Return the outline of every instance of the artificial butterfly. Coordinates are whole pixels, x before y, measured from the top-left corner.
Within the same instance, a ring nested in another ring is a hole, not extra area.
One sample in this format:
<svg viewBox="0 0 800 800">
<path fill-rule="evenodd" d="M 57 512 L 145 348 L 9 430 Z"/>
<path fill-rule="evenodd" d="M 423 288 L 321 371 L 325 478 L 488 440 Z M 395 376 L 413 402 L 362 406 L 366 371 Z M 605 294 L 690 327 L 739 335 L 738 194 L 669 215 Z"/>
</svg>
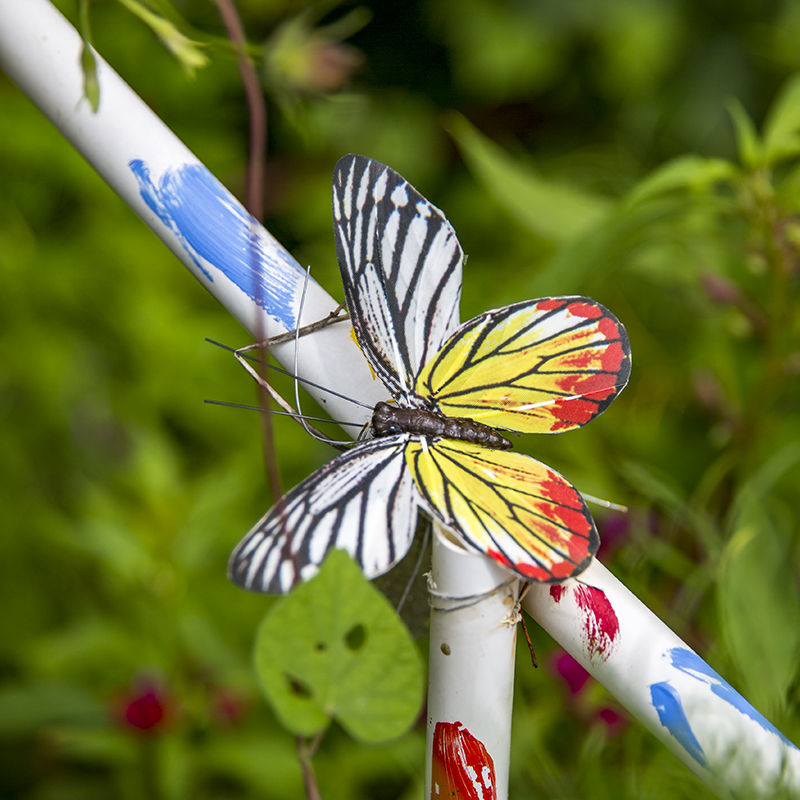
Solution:
<svg viewBox="0 0 800 800">
<path fill-rule="evenodd" d="M 446 217 L 391 168 L 363 156 L 347 155 L 336 164 L 333 183 L 333 215 L 338 259 L 356 339 L 372 368 L 391 394 L 395 405 L 379 403 L 373 417 L 372 438 L 333 459 L 284 496 L 252 529 L 230 557 L 229 578 L 251 592 L 282 593 L 314 574 L 331 547 L 347 550 L 370 579 L 387 571 L 409 551 L 419 509 L 448 528 L 468 549 L 480 551 L 529 581 L 558 582 L 585 570 L 600 544 L 596 528 L 581 494 L 561 475 L 527 455 L 515 453 L 497 428 L 526 433 L 553 433 L 578 428 L 604 411 L 627 383 L 631 364 L 629 340 L 622 324 L 604 306 L 584 297 L 544 298 L 489 311 L 458 327 L 463 252 Z"/>
</svg>

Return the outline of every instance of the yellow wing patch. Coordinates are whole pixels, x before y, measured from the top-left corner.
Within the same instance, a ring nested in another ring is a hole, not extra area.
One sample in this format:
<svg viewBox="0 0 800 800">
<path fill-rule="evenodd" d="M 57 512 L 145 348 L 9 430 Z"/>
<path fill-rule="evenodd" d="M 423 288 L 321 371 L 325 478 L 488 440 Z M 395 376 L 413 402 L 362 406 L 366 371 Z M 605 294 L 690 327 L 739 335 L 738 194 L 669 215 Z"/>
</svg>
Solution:
<svg viewBox="0 0 800 800">
<path fill-rule="evenodd" d="M 511 451 L 494 450 L 461 441 L 445 439 L 429 442 L 413 439 L 406 445 L 405 456 L 418 490 L 432 516 L 457 532 L 468 545 L 522 575 L 538 581 L 558 581 L 582 571 L 597 550 L 599 539 L 590 514 L 579 492 L 558 473 L 530 457 Z"/>
<path fill-rule="evenodd" d="M 602 413 L 627 382 L 630 369 L 629 344 L 623 327 L 606 308 L 585 298 L 548 298 L 514 305 L 479 316 L 459 328 L 436 355 L 421 370 L 416 383 L 417 393 L 425 399 L 433 401 L 441 412 L 449 416 L 467 417 L 488 425 L 529 433 L 551 433 L 579 427 Z"/>
</svg>

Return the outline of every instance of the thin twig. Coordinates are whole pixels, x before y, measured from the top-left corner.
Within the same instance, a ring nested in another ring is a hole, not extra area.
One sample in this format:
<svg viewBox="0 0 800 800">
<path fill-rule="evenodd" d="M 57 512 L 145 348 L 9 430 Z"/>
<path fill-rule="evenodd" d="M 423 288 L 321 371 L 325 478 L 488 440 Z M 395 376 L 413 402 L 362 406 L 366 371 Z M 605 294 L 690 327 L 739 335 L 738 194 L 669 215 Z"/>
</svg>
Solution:
<svg viewBox="0 0 800 800">
<path fill-rule="evenodd" d="M 263 192 L 264 166 L 267 132 L 267 111 L 257 72 L 247 50 L 247 42 L 240 18 L 233 0 L 215 0 L 219 12 L 231 42 L 237 54 L 237 61 L 245 93 L 248 109 L 250 134 L 248 163 L 246 178 L 245 203 L 248 210 L 256 219 L 261 220 L 263 215 Z"/>
<path fill-rule="evenodd" d="M 247 101 L 250 129 L 249 153 L 245 189 L 245 205 L 253 218 L 250 241 L 253 273 L 260 267 L 256 244 L 258 233 L 258 223 L 263 217 L 263 194 L 264 164 L 267 134 L 267 117 L 266 106 L 257 73 L 247 51 L 247 42 L 240 18 L 233 0 L 214 0 L 237 55 L 237 61 Z M 282 494 L 272 418 L 267 412 L 261 418 L 265 466 L 272 496 L 276 503 L 280 502 Z M 269 409 L 269 395 L 259 382 L 259 400 L 262 407 Z M 256 339 L 264 339 L 263 331 L 256 329 Z M 260 315 L 256 324 L 261 325 Z"/>
<path fill-rule="evenodd" d="M 302 771 L 307 800 L 322 800 L 322 799 L 313 769 L 311 761 L 318 747 L 322 737 L 322 733 L 318 733 L 309 740 L 301 736 L 297 736 L 297 743 L 298 757 Z"/>
</svg>

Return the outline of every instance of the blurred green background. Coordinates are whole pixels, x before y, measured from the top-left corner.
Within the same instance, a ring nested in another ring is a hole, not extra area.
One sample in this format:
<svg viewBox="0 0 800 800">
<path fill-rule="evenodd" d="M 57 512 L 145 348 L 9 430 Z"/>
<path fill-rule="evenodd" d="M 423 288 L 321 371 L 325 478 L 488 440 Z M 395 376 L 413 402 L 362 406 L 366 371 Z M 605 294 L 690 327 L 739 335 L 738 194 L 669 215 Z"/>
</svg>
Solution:
<svg viewBox="0 0 800 800">
<path fill-rule="evenodd" d="M 709 0 L 420 0 L 350 4 L 239 0 L 238 6 L 262 64 L 270 112 L 265 224 L 334 297 L 342 298 L 330 221 L 330 179 L 337 158 L 352 151 L 387 162 L 446 212 L 469 258 L 464 275 L 462 319 L 489 308 L 545 294 L 586 293 L 611 308 L 627 327 L 634 351 L 631 384 L 603 417 L 577 433 L 527 439 L 522 448 L 556 468 L 587 493 L 631 506 L 627 516 L 597 510 L 605 564 L 793 740 L 799 741 L 800 583 L 800 344 L 797 303 L 800 256 L 800 101 L 800 0 L 716 3 Z M 224 579 L 228 552 L 270 504 L 263 472 L 259 421 L 253 413 L 204 405 L 204 399 L 252 403 L 254 387 L 231 357 L 203 342 L 206 336 L 240 347 L 248 338 L 9 81 L 0 74 L 0 471 L 0 796 L 14 798 L 295 798 L 304 794 L 292 736 L 283 729 L 256 690 L 251 654 L 255 628 L 272 600 L 238 591 Z M 518 654 L 511 797 L 704 797 L 709 793 L 531 624 L 541 668 L 533 672 L 525 648 Z M 191 78 L 148 27 L 118 2 L 90 5 L 95 47 L 215 174 L 241 197 L 247 148 L 247 113 L 238 73 L 211 1 L 178 1 L 175 21 L 211 61 Z M 378 746 L 355 743 L 334 724 L 313 761 L 324 798 L 406 799 L 423 796 L 424 724 L 398 741 Z M 294 485 L 333 454 L 293 425 L 276 419 L 277 447 L 285 486 Z M 77 24 L 77 2 L 59 0 L 58 7 Z"/>
</svg>

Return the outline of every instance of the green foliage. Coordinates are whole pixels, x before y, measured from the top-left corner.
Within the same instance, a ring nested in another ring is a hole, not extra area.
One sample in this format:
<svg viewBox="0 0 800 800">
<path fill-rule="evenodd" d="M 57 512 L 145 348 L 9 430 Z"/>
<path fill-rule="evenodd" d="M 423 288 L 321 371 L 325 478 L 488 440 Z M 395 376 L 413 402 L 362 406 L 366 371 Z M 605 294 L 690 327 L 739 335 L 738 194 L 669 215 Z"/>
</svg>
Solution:
<svg viewBox="0 0 800 800">
<path fill-rule="evenodd" d="M 800 652 L 800 595 L 792 562 L 792 538 L 791 521 L 781 514 L 771 513 L 772 490 L 776 481 L 800 462 L 800 443 L 794 442 L 777 453 L 743 486 L 729 519 L 732 532 L 720 562 L 718 599 L 723 638 L 742 676 L 747 698 L 773 716 L 785 712 L 788 689 L 796 677 Z"/>
<path fill-rule="evenodd" d="M 589 493 L 631 506 L 626 518 L 598 511 L 605 564 L 793 740 L 800 740 L 798 658 L 800 547 L 800 391 L 800 158 L 800 3 L 718 4 L 669 0 L 544 3 L 444 0 L 368 5 L 364 10 L 283 0 L 238 0 L 271 103 L 266 195 L 267 226 L 335 297 L 341 297 L 330 219 L 330 175 L 338 156 L 357 151 L 389 163 L 447 213 L 467 253 L 462 316 L 543 294 L 587 293 L 605 304 L 628 326 L 633 348 L 632 383 L 607 414 L 582 431 L 521 443 Z M 0 544 L 0 785 L 5 796 L 23 798 L 297 798 L 304 792 L 294 737 L 262 700 L 252 666 L 252 638 L 273 600 L 240 592 L 223 577 L 228 552 L 271 503 L 263 487 L 258 420 L 243 411 L 205 406 L 203 398 L 253 403 L 251 382 L 228 356 L 203 344 L 206 336 L 241 346 L 247 338 L 9 81 L 0 76 L 0 340 L 2 344 L 0 498 L 4 521 Z M 247 116 L 238 73 L 212 2 L 129 2 L 139 20 L 119 3 L 92 3 L 81 33 L 234 192 L 243 193 Z M 556 665 L 558 651 L 533 629 L 541 669 L 532 671 L 523 652 L 518 667 L 511 796 L 696 798 L 709 795 L 696 779 L 593 684 L 572 692 Z M 325 799 L 421 797 L 424 730 L 380 746 L 354 741 L 345 729 L 365 736 L 345 711 L 360 694 L 338 695 L 313 765 Z M 322 634 L 330 655 L 355 626 L 324 624 L 335 611 L 322 603 L 296 620 L 275 648 L 290 675 Z M 275 420 L 284 485 L 294 485 L 332 455 L 287 421 Z M 417 692 L 419 665 L 404 643 L 396 677 Z M 58 7 L 76 24 L 88 2 L 58 0 Z M 184 72 L 205 55 L 211 59 L 190 84 Z M 92 63 L 84 56 L 88 99 L 95 103 Z M 394 699 L 373 720 L 391 725 Z M 367 618 L 364 650 L 380 639 Z M 363 700 L 383 689 L 366 678 Z"/>
<path fill-rule="evenodd" d="M 368 742 L 378 742 L 396 738 L 408 729 L 417 715 L 422 701 L 422 670 L 418 653 L 406 629 L 387 600 L 365 579 L 357 566 L 344 551 L 332 551 L 315 577 L 295 590 L 272 607 L 259 628 L 255 648 L 256 665 L 261 687 L 283 724 L 296 734 L 307 736 L 321 732 L 335 718 L 354 738 Z"/>
</svg>

